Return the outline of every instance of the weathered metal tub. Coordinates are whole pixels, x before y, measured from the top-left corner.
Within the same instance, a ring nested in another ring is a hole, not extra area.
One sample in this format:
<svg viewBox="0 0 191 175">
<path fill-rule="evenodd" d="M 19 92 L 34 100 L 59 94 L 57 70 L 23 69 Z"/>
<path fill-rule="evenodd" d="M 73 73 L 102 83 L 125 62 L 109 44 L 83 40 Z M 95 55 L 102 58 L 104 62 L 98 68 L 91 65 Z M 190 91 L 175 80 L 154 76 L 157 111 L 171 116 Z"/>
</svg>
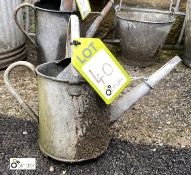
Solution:
<svg viewBox="0 0 191 175">
<path fill-rule="evenodd" d="M 0 47 L 0 69 L 5 68 L 10 64 L 14 62 L 19 60 L 23 60 L 26 56 L 25 47 L 25 41 L 24 36 L 20 30 L 19 30 L 14 21 L 13 14 L 15 8 L 20 4 L 20 0 L 0 0 Z M 22 23 L 22 19 L 20 15 L 17 17 L 21 24 Z"/>
<path fill-rule="evenodd" d="M 162 47 L 175 19 L 172 14 L 165 14 L 153 12 L 148 12 L 129 10 L 122 10 L 116 12 L 119 28 L 118 28 L 120 40 L 121 52 L 121 60 L 127 65 L 132 65 L 136 66 L 145 67 L 153 65 L 157 60 L 156 56 L 160 48 Z"/>
</svg>

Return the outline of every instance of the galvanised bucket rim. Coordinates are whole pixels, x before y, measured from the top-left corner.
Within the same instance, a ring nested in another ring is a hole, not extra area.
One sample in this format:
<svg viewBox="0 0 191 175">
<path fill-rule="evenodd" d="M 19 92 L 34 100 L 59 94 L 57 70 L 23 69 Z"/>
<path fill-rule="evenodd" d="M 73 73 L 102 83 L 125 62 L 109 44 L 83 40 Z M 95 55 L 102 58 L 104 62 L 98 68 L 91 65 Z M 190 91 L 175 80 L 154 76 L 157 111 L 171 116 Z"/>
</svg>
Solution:
<svg viewBox="0 0 191 175">
<path fill-rule="evenodd" d="M 35 2 L 34 5 L 35 9 L 42 11 L 56 13 L 70 14 L 77 14 L 80 12 L 76 11 L 66 11 L 56 10 L 46 9 L 38 6 L 38 3 L 40 2 Z"/>
<path fill-rule="evenodd" d="M 171 14 L 162 13 L 154 12 L 138 11 L 134 10 L 130 10 L 126 11 L 128 10 L 124 11 L 126 10 L 123 10 L 116 12 L 116 16 L 121 19 L 126 21 L 130 21 L 134 22 L 152 24 L 169 24 L 174 23 L 176 19 L 175 20 L 174 14 L 171 13 Z M 127 13 L 125 14 L 130 13 L 137 13 L 135 14 L 141 13 L 150 14 L 154 14 L 154 15 L 158 14 L 166 16 L 170 17 L 168 18 L 170 19 L 162 21 L 158 21 L 144 20 L 145 21 L 138 19 L 132 19 L 128 18 L 128 19 L 120 14 L 122 13 L 120 12 Z"/>
</svg>

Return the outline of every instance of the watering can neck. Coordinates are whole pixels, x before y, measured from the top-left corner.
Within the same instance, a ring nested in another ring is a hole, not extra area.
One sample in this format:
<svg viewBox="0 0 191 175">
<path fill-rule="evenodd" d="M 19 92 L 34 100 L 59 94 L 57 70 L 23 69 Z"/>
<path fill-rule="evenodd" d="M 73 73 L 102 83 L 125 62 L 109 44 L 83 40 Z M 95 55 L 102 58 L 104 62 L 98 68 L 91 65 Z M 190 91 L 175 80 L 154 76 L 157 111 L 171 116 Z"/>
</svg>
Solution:
<svg viewBox="0 0 191 175">
<path fill-rule="evenodd" d="M 115 102 L 114 103 L 111 107 L 111 115 L 110 119 L 111 121 L 115 121 L 119 119 L 125 112 L 131 108 L 133 104 L 134 104 L 142 97 L 147 94 L 150 90 L 154 88 L 156 84 L 173 70 L 182 60 L 177 56 L 176 56 L 154 73 L 146 80 L 142 83 L 140 84 L 128 93 Z"/>
</svg>

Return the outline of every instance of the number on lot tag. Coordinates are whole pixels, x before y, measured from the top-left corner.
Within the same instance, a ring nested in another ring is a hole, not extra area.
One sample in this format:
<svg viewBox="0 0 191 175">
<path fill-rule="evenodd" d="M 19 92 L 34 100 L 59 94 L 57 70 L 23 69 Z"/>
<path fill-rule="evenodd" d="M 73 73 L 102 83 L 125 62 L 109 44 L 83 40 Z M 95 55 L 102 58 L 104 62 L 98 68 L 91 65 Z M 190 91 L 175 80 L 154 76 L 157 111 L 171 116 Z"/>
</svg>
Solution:
<svg viewBox="0 0 191 175">
<path fill-rule="evenodd" d="M 79 8 L 82 19 L 83 20 L 91 13 L 91 9 L 90 5 L 89 0 L 76 0 L 78 7 Z"/>
<path fill-rule="evenodd" d="M 73 50 L 72 63 L 73 65 L 82 75 L 95 90 L 107 104 L 110 104 L 121 92 L 131 81 L 130 77 L 127 73 L 121 66 L 109 50 L 100 39 L 88 38 L 81 38 L 76 40 L 80 43 L 80 45 L 74 46 Z"/>
</svg>

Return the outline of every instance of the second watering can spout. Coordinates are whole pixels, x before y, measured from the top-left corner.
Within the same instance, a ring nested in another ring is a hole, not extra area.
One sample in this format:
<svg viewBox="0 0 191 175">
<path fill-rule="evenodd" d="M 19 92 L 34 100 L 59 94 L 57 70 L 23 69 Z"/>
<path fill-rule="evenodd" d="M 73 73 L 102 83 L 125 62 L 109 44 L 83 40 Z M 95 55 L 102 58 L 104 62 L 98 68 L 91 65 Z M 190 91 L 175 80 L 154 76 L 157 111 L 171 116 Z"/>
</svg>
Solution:
<svg viewBox="0 0 191 175">
<path fill-rule="evenodd" d="M 158 82 L 172 71 L 181 61 L 181 59 L 177 56 L 176 56 L 172 59 L 162 67 L 145 80 L 144 82 L 140 84 L 124 96 L 114 103 L 111 107 L 111 114 L 110 119 L 111 121 L 115 121 L 120 118 L 123 114 L 125 112 L 142 97 L 148 93 L 151 89 L 153 89 Z"/>
</svg>

